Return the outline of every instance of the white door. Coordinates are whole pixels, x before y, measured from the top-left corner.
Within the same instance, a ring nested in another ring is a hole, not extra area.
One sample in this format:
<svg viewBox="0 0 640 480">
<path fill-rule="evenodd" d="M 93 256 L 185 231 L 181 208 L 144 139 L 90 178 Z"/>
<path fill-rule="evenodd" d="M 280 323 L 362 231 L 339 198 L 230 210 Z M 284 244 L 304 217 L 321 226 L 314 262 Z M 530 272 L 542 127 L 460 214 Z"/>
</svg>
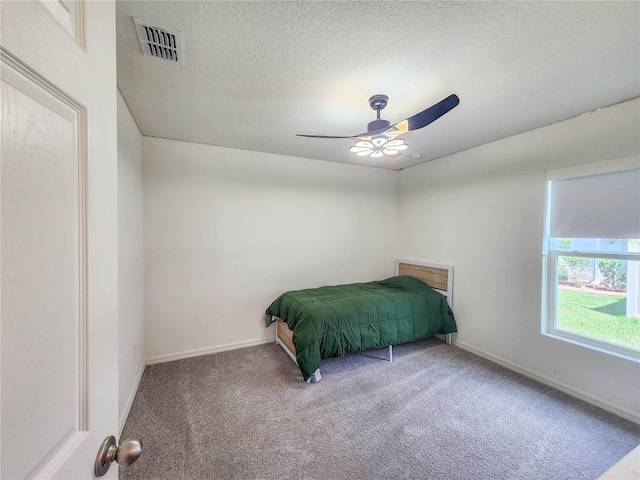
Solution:
<svg viewBox="0 0 640 480">
<path fill-rule="evenodd" d="M 2 46 L 1 92 L 2 96 L 0 194 L 1 433 L 0 478 L 92 479 L 97 451 L 104 437 L 117 434 L 117 263 L 117 177 L 115 4 L 99 1 L 34 0 L 30 1 L 2 1 L 0 42 Z M 117 465 L 113 465 L 105 478 L 117 479 Z"/>
</svg>

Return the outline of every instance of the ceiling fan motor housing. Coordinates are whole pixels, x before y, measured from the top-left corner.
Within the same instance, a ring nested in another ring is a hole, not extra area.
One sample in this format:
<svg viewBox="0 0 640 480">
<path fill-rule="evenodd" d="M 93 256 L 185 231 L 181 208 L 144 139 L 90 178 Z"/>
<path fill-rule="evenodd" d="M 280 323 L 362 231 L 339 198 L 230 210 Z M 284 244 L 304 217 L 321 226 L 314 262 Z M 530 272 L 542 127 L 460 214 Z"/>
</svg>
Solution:
<svg viewBox="0 0 640 480">
<path fill-rule="evenodd" d="M 387 130 L 390 126 L 390 122 L 386 120 L 381 119 L 377 119 L 373 121 L 369 123 L 368 122 L 367 132 L 372 132 L 383 131 Z"/>
</svg>

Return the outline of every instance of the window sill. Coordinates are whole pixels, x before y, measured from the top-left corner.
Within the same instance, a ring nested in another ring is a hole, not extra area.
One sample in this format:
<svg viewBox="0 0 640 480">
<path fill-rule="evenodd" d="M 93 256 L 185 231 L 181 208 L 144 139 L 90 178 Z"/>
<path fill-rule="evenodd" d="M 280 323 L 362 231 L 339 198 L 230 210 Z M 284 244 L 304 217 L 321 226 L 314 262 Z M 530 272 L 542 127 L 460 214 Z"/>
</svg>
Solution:
<svg viewBox="0 0 640 480">
<path fill-rule="evenodd" d="M 593 339 L 561 330 L 554 330 L 556 329 L 541 333 L 549 337 L 600 352 L 635 362 L 636 363 L 640 363 L 640 351 L 635 350 L 628 348 Z"/>
</svg>

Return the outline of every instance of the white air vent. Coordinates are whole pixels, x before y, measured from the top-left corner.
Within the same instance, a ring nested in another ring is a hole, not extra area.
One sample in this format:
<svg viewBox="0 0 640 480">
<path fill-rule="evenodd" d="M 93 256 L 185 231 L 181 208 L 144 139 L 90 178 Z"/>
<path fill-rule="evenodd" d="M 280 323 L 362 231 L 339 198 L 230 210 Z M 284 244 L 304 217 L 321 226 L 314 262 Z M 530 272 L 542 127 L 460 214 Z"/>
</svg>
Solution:
<svg viewBox="0 0 640 480">
<path fill-rule="evenodd" d="M 154 57 L 183 65 L 183 58 L 181 32 L 172 31 L 149 23 L 139 19 L 134 18 L 140 44 L 144 55 Z"/>
</svg>

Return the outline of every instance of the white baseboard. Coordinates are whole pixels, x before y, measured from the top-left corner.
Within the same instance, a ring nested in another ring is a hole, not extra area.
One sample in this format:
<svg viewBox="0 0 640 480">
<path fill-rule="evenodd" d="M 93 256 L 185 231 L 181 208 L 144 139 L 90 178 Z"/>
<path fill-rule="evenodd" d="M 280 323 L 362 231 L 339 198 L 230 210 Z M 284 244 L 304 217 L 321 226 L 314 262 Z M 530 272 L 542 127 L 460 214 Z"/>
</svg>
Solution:
<svg viewBox="0 0 640 480">
<path fill-rule="evenodd" d="M 143 362 L 140 368 L 133 386 L 131 390 L 124 409 L 119 420 L 118 439 L 120 439 L 123 430 L 137 392 L 139 388 L 144 372 L 146 365 L 147 364 Z"/>
<path fill-rule="evenodd" d="M 640 425 L 640 415 L 623 407 L 618 406 L 587 393 L 574 388 L 550 378 L 518 365 L 460 341 L 456 341 L 455 345 L 461 348 L 505 367 L 532 379 L 566 393 L 635 423 Z"/>
<path fill-rule="evenodd" d="M 275 342 L 275 338 L 271 335 L 270 337 L 250 340 L 215 346 L 196 349 L 182 352 L 146 358 L 146 365 L 161 363 L 188 358 L 215 353 L 241 348 L 253 346 L 268 343 Z"/>
</svg>

